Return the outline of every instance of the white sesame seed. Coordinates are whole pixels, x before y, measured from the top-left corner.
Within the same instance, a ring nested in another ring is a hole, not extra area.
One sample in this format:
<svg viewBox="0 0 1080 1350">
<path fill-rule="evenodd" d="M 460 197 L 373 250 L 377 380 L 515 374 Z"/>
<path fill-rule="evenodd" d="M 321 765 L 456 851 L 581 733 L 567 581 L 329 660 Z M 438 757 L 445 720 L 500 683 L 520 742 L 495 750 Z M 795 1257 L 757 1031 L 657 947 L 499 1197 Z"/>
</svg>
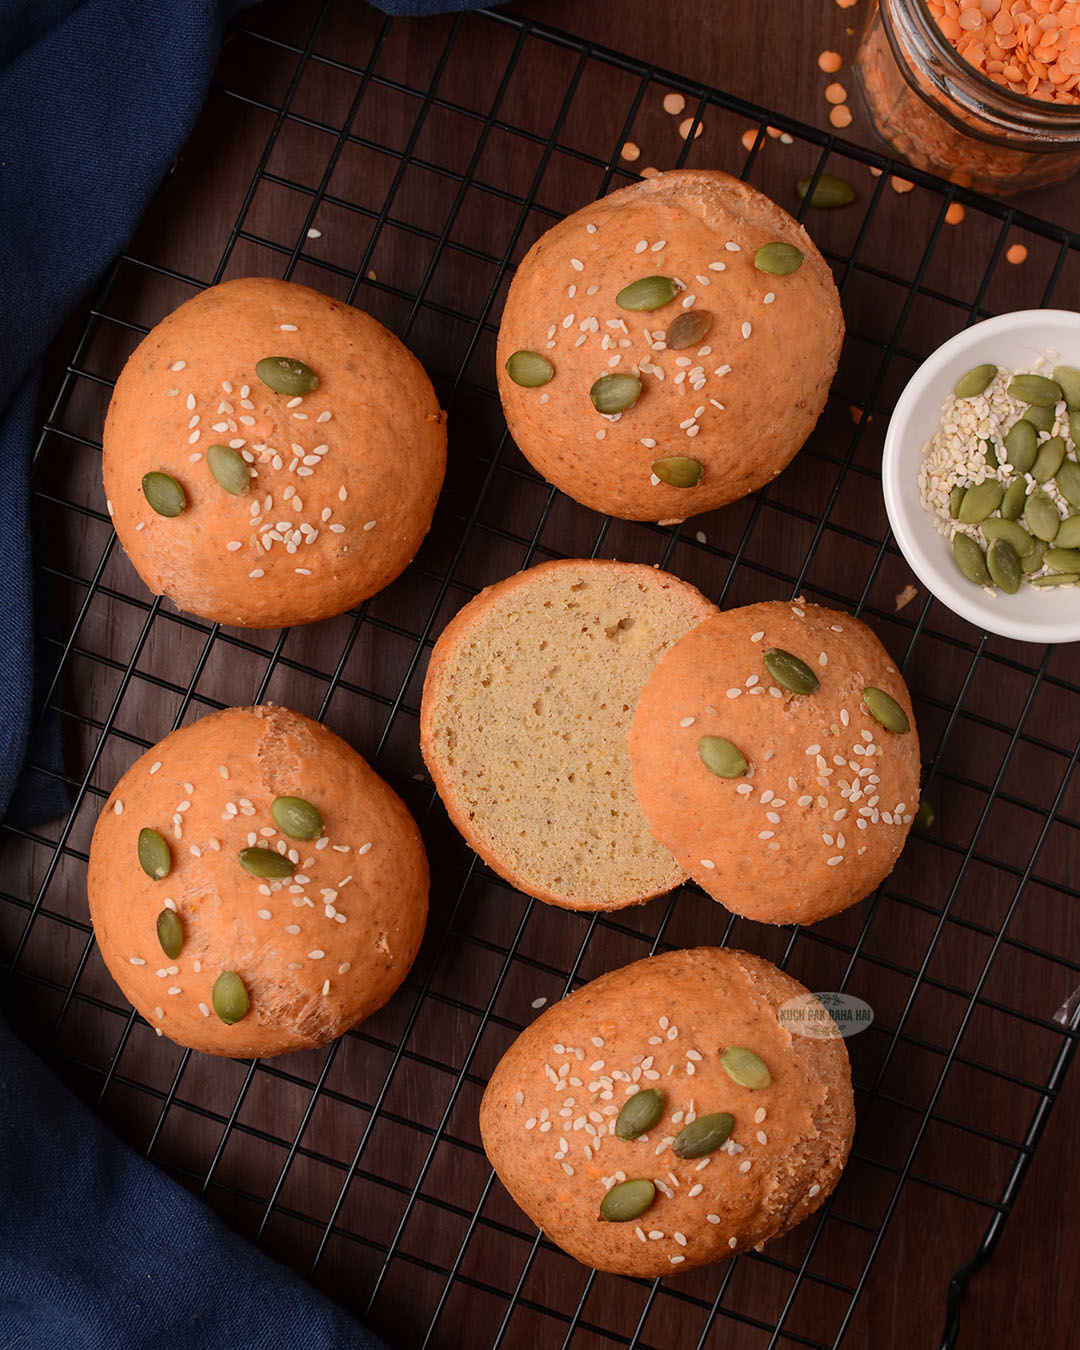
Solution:
<svg viewBox="0 0 1080 1350">
<path fill-rule="evenodd" d="M 708 859 L 700 859 L 701 866 L 709 870 L 715 870 L 715 861 Z"/>
<path fill-rule="evenodd" d="M 752 324 L 748 321 L 744 321 L 741 326 L 741 333 L 743 338 L 747 339 L 751 336 L 752 330 Z"/>
<path fill-rule="evenodd" d="M 816 1183 L 810 1187 L 808 1194 L 809 1198 L 814 1198 L 820 1191 L 820 1185 Z"/>
<path fill-rule="evenodd" d="M 186 368 L 186 361 L 180 360 L 174 362 L 170 368 L 174 372 L 180 372 Z"/>
</svg>

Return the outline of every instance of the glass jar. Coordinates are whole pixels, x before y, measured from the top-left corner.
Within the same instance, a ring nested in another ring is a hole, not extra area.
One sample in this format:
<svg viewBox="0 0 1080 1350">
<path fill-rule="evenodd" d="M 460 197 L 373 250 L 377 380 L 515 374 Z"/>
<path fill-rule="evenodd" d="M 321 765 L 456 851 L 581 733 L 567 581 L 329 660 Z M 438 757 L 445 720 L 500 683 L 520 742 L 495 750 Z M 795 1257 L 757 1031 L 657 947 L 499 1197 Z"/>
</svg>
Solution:
<svg viewBox="0 0 1080 1350">
<path fill-rule="evenodd" d="M 856 62 L 856 73 L 876 129 L 891 148 L 915 166 L 992 195 L 1005 195 L 1061 181 L 1080 168 L 1080 105 L 1052 104 L 1023 96 L 1002 87 L 968 63 L 944 37 L 924 0 L 874 0 Z"/>
</svg>

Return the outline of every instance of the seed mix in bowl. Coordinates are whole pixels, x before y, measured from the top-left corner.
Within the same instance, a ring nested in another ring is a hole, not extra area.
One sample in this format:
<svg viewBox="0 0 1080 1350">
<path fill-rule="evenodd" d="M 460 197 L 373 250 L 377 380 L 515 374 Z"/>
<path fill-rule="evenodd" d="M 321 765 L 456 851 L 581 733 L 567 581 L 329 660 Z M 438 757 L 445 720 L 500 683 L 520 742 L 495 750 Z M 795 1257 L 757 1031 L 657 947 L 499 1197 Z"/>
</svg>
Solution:
<svg viewBox="0 0 1080 1350">
<path fill-rule="evenodd" d="M 1080 576 L 1080 368 L 1054 364 L 1051 378 L 1045 369 L 1057 354 L 1049 352 L 1028 370 L 1011 370 L 988 363 L 974 367 L 960 378 L 943 404 L 940 428 L 924 447 L 919 473 L 920 499 L 936 530 L 951 541 L 956 562 L 964 576 L 990 593 L 1015 594 L 1025 580 L 1037 588 L 1075 586 Z"/>
</svg>

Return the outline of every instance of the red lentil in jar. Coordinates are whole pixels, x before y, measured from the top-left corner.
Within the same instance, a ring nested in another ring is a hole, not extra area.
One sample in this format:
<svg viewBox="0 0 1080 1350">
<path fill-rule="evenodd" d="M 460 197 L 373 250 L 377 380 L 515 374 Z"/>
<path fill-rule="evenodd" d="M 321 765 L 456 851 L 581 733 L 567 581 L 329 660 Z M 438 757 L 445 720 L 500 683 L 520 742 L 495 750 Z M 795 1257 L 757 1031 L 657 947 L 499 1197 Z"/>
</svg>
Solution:
<svg viewBox="0 0 1080 1350">
<path fill-rule="evenodd" d="M 1060 181 L 1080 168 L 1080 2 L 1076 0 L 880 0 L 871 9 L 857 59 L 857 75 L 877 130 L 890 146 L 914 165 L 991 194 L 1004 195 Z"/>
</svg>

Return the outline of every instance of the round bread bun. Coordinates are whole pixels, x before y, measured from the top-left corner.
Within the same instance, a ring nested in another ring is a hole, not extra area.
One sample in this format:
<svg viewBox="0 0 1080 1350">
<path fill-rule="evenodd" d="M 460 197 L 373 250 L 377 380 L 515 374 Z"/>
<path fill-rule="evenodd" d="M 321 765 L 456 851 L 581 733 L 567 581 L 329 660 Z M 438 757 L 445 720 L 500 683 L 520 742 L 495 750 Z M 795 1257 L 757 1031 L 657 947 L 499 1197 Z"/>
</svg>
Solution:
<svg viewBox="0 0 1080 1350">
<path fill-rule="evenodd" d="M 245 278 L 209 288 L 183 304 L 151 330 L 129 358 L 116 384 L 105 423 L 102 457 L 106 498 L 117 534 L 136 571 L 153 593 L 167 595 L 180 609 L 229 625 L 258 628 L 296 625 L 339 614 L 389 584 L 411 561 L 428 530 L 445 470 L 445 420 L 423 367 L 392 333 L 361 311 L 303 286 L 267 278 Z M 276 392 L 256 374 L 256 364 L 269 356 L 303 361 L 319 383 L 307 396 Z M 165 473 L 181 486 L 186 504 L 177 515 L 158 514 L 144 494 L 144 475 Z M 241 491 L 226 490 L 212 474 L 207 451 L 218 444 L 247 462 L 250 482 L 244 487 L 243 466 L 232 460 Z"/>
<path fill-rule="evenodd" d="M 423 688 L 420 748 L 449 816 L 470 845 L 498 874 L 529 895 L 570 909 L 601 910 L 641 903 L 678 885 L 686 876 L 665 848 L 652 838 L 633 791 L 626 737 L 640 688 L 662 653 L 716 608 L 693 586 L 650 566 L 595 560 L 566 560 L 544 563 L 487 588 L 465 606 L 446 627 L 435 646 Z"/>
<path fill-rule="evenodd" d="M 90 911 L 100 952 L 122 991 L 153 1028 L 179 1044 L 209 1053 L 237 1057 L 264 1056 L 323 1045 L 381 1007 L 404 980 L 420 946 L 427 914 L 428 866 L 420 835 L 404 804 L 355 750 L 319 723 L 285 709 L 267 705 L 218 711 L 172 733 L 131 765 L 109 798 L 95 827 L 87 873 Z M 307 842 L 283 834 L 271 809 L 280 797 L 300 798 L 322 814 L 323 833 Z M 217 1014 L 214 987 L 225 971 L 241 978 L 250 1010 L 231 1025 Z M 275 880 L 245 869 L 240 855 L 254 846 L 285 855 L 295 866 L 295 875 Z M 142 830 L 155 830 L 168 846 L 170 871 L 158 880 L 139 862 Z M 177 956 L 166 955 L 157 922 L 166 909 L 178 918 L 183 942 Z"/>
<path fill-rule="evenodd" d="M 812 923 L 851 906 L 880 884 L 899 857 L 919 801 L 920 751 L 910 697 L 904 681 L 876 636 L 853 616 L 800 602 L 762 603 L 718 613 L 683 638 L 656 667 L 642 692 L 630 736 L 634 786 L 651 828 L 704 890 L 733 912 L 766 923 Z M 795 694 L 772 677 L 763 658 L 772 648 L 795 655 L 820 682 L 815 693 Z M 723 778 L 708 769 L 699 752 L 703 737 L 719 737 L 735 746 L 749 766 L 740 778 Z M 905 734 L 885 729 L 869 712 L 862 695 L 867 687 L 883 691 L 899 704 L 910 728 Z"/>
<path fill-rule="evenodd" d="M 681 170 L 657 174 L 573 213 L 538 239 L 517 270 L 506 299 L 498 339 L 498 380 L 507 426 L 523 454 L 547 480 L 585 506 L 623 518 L 669 522 L 714 509 L 759 488 L 780 473 L 803 444 L 822 411 L 839 356 L 845 326 L 831 270 L 802 226 L 755 188 L 719 171 Z M 613 373 L 637 376 L 643 389 L 636 403 L 617 417 L 598 413 L 589 394 L 596 380 Z M 616 297 L 630 284 L 653 275 L 676 281 L 676 297 L 650 312 L 621 308 Z M 522 350 L 536 353 L 554 366 L 553 377 L 540 387 L 522 387 L 507 373 L 507 359 Z M 774 241 L 793 245 L 804 255 L 801 265 L 788 275 L 770 275 L 754 265 L 759 248 Z M 693 459 L 702 469 L 694 486 L 672 486 L 656 476 L 656 460 Z M 664 341 L 674 322 L 691 310 L 710 325 L 701 338 L 675 350 Z"/>
<path fill-rule="evenodd" d="M 838 1182 L 849 1152 L 855 1122 L 848 1054 L 839 1032 L 827 1039 L 792 1033 L 777 1011 L 799 995 L 822 1008 L 798 982 L 761 957 L 735 950 L 705 947 L 652 956 L 604 975 L 549 1008 L 521 1034 L 497 1065 L 481 1102 L 480 1125 L 485 1152 L 512 1198 L 552 1241 L 578 1261 L 601 1270 L 646 1278 L 685 1272 L 780 1236 L 823 1204 Z M 728 1141 L 704 1156 L 678 1157 L 673 1147 L 686 1124 L 721 1111 L 734 1117 Z M 605 1222 L 600 1206 L 611 1186 L 636 1178 L 653 1182 L 655 1197 L 639 1217 Z M 619 1111 L 640 1089 L 663 1093 L 662 1114 L 646 1135 L 626 1140 L 615 1133 Z M 732 1080 L 721 1062 L 721 1053 L 733 1045 L 751 1051 L 763 1062 L 772 1081 L 753 1090 Z"/>
</svg>

